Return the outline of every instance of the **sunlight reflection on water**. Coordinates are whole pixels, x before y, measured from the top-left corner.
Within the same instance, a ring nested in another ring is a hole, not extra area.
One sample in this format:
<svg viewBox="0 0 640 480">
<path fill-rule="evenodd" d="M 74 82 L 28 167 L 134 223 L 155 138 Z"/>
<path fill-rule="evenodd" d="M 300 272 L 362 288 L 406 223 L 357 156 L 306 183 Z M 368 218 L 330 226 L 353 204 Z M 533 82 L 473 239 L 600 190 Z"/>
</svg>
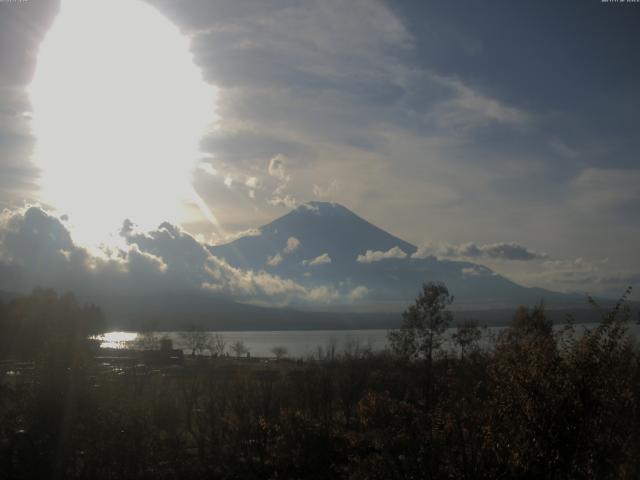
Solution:
<svg viewBox="0 0 640 480">
<path fill-rule="evenodd" d="M 114 348 L 119 349 L 127 347 L 128 343 L 133 341 L 137 338 L 138 334 L 135 332 L 129 332 L 118 331 L 114 332 L 108 332 L 95 338 L 101 341 L 100 348 Z"/>
</svg>

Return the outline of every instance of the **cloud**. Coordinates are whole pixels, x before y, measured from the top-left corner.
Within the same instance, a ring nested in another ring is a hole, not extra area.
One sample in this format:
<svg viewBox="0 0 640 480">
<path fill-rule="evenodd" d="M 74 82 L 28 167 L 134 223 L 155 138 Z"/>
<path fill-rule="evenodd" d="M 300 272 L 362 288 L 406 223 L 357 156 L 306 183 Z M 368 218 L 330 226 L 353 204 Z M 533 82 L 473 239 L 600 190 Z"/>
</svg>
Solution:
<svg viewBox="0 0 640 480">
<path fill-rule="evenodd" d="M 282 181 L 287 182 L 290 180 L 290 176 L 286 173 L 286 161 L 284 155 L 279 154 L 270 159 L 268 167 L 268 172 L 270 176 L 275 177 Z"/>
<path fill-rule="evenodd" d="M 29 107 L 27 96 L 14 87 L 3 87 L 0 83 L 0 206 L 9 205 L 13 199 L 23 203 L 25 198 L 35 198 L 37 191 L 37 184 L 38 170 L 29 159 L 35 140 L 31 133 Z"/>
<path fill-rule="evenodd" d="M 300 242 L 297 238 L 293 237 L 289 237 L 283 250 L 279 252 L 274 255 L 267 258 L 267 265 L 272 267 L 276 267 L 280 265 L 283 261 L 285 256 L 292 253 L 300 246 Z"/>
<path fill-rule="evenodd" d="M 39 208 L 32 207 L 19 214 L 15 214 L 9 210 L 5 210 L 0 217 L 0 258 L 4 263 L 18 267 L 25 272 L 32 275 L 40 275 L 45 279 L 49 279 L 56 275 L 63 277 L 75 269 L 82 269 L 87 264 L 89 257 L 88 252 L 75 246 L 68 231 L 60 220 L 47 214 Z"/>
<path fill-rule="evenodd" d="M 407 258 L 407 254 L 397 246 L 395 246 L 385 252 L 368 250 L 364 254 L 358 255 L 356 261 L 360 263 L 364 263 L 368 264 L 384 260 L 391 259 L 403 259 Z"/>
<path fill-rule="evenodd" d="M 234 233 L 225 235 L 220 241 L 216 242 L 216 244 L 220 244 L 229 243 L 237 239 L 245 237 L 251 237 L 258 236 L 262 235 L 262 230 L 259 228 L 252 228 L 244 230 Z"/>
<path fill-rule="evenodd" d="M 296 207 L 299 203 L 297 199 L 288 193 L 287 195 L 282 196 L 278 195 L 274 195 L 268 202 L 270 205 L 292 209 Z"/>
<path fill-rule="evenodd" d="M 454 258 L 481 258 L 505 260 L 522 261 L 538 260 L 548 258 L 547 254 L 531 250 L 515 242 L 501 242 L 482 245 L 478 245 L 470 242 L 458 245 L 443 243 L 436 244 L 428 242 L 419 246 L 417 251 L 412 256 L 412 258 L 421 259 L 429 257 Z"/>
<path fill-rule="evenodd" d="M 353 300 L 360 300 L 364 298 L 369 294 L 369 290 L 367 287 L 363 286 L 357 286 L 349 293 L 349 297 Z"/>
<path fill-rule="evenodd" d="M 424 238 L 437 218 L 438 228 L 457 238 L 520 238 L 553 255 L 597 256 L 604 250 L 624 267 L 639 272 L 640 264 L 633 240 L 640 232 L 633 214 L 638 198 L 636 112 L 621 106 L 633 104 L 637 74 L 627 75 L 613 92 L 588 83 L 575 90 L 573 73 L 582 71 L 569 61 L 559 66 L 563 48 L 553 63 L 567 75 L 549 75 L 550 69 L 541 68 L 538 36 L 556 32 L 532 32 L 513 9 L 486 18 L 514 20 L 535 53 L 524 60 L 537 68 L 512 68 L 523 55 L 508 42 L 498 45 L 494 21 L 470 30 L 467 17 L 442 12 L 440 8 L 411 2 L 392 3 L 379 0 L 304 0 L 297 2 L 274 0 L 186 0 L 150 0 L 191 39 L 191 52 L 205 79 L 220 90 L 216 103 L 218 121 L 201 143 L 207 166 L 197 170 L 193 185 L 227 230 L 237 231 L 264 224 L 285 208 L 293 208 L 311 194 L 356 208 L 359 214 L 406 238 Z M 33 143 L 28 117 L 29 103 L 24 88 L 31 79 L 38 45 L 60 2 L 46 1 L 0 4 L 0 181 L 0 208 L 38 200 L 38 172 L 28 160 Z M 587 59 L 592 70 L 613 71 L 605 65 L 614 57 L 574 56 Z M 622 46 L 637 43 L 619 41 L 628 29 L 618 28 L 601 37 Z M 209 223 L 188 223 L 192 234 L 210 234 Z M 614 62 L 619 68 L 629 57 L 625 46 Z M 483 60 L 488 52 L 498 52 L 490 69 Z M 415 8 L 427 27 L 414 28 Z M 247 183 L 253 177 L 259 181 L 255 188 Z M 333 188 L 338 171 L 339 188 Z M 596 100 L 581 102 L 584 95 Z"/>
<path fill-rule="evenodd" d="M 640 285 L 640 273 L 622 273 L 617 275 L 606 276 L 602 278 L 601 283 L 610 285 L 625 286 L 629 286 Z"/>
<path fill-rule="evenodd" d="M 339 292 L 335 288 L 328 286 L 320 286 L 311 288 L 308 293 L 308 297 L 312 300 L 323 303 L 329 303 L 338 299 L 340 296 Z"/>
<path fill-rule="evenodd" d="M 591 168 L 585 168 L 571 181 L 571 188 L 575 196 L 573 202 L 582 210 L 589 212 L 600 210 L 606 210 L 627 205 L 640 205 L 640 169 Z"/>
<path fill-rule="evenodd" d="M 248 187 L 252 189 L 254 189 L 258 187 L 260 183 L 257 177 L 250 177 L 246 179 L 245 184 Z"/>
<path fill-rule="evenodd" d="M 0 63 L 5 67 L 9 66 L 12 68 L 3 68 L 0 74 L 0 85 L 16 85 L 28 83 L 31 77 L 36 51 L 50 24 L 58 10 L 59 6 L 58 2 L 48 0 L 40 2 L 22 2 L 24 5 L 0 5 Z M 9 45 L 15 41 L 21 48 L 13 48 Z"/>
<path fill-rule="evenodd" d="M 330 198 L 334 197 L 338 190 L 338 184 L 337 180 L 333 179 L 327 186 L 328 187 L 324 188 L 316 184 L 314 184 L 312 189 L 314 197 L 321 199 Z"/>
<path fill-rule="evenodd" d="M 282 254 L 278 253 L 273 256 L 269 256 L 267 259 L 267 265 L 272 267 L 276 267 L 282 263 L 283 259 Z"/>
<path fill-rule="evenodd" d="M 477 276 L 482 274 L 482 272 L 480 269 L 473 267 L 465 267 L 461 269 L 462 276 L 464 277 Z"/>
<path fill-rule="evenodd" d="M 530 120 L 530 115 L 518 109 L 505 104 L 494 98 L 485 95 L 459 79 L 431 73 L 426 76 L 434 83 L 446 87 L 452 96 L 439 102 L 432 113 L 435 120 L 444 126 L 453 127 L 477 127 L 485 125 L 489 122 L 496 122 L 511 125 L 523 125 Z"/>
<path fill-rule="evenodd" d="M 321 265 L 325 264 L 329 264 L 333 261 L 332 260 L 328 253 L 324 253 L 312 259 L 305 260 L 301 263 L 306 266 L 310 266 L 312 267 Z"/>
<path fill-rule="evenodd" d="M 290 237 L 287 239 L 287 243 L 285 248 L 284 251 L 285 254 L 289 254 L 295 251 L 300 245 L 301 244 L 299 240 L 295 237 Z"/>
<path fill-rule="evenodd" d="M 503 137 L 514 129 L 528 132 L 537 119 L 512 97 L 499 98 L 498 93 L 473 75 L 462 75 L 420 60 L 422 45 L 403 14 L 404 7 L 395 8 L 382 1 L 357 0 L 350 2 L 305 0 L 296 4 L 276 1 L 248 1 L 245 8 L 227 0 L 209 6 L 206 2 L 173 2 L 169 0 L 152 0 L 192 36 L 194 58 L 209 81 L 219 87 L 219 122 L 203 144 L 218 172 L 234 171 L 234 187 L 243 174 L 250 177 L 264 171 L 263 191 L 255 190 L 250 200 L 239 205 L 228 191 L 220 217 L 242 218 L 246 228 L 281 208 L 293 208 L 313 194 L 317 198 L 328 198 L 359 209 L 364 216 L 380 222 L 409 238 L 424 236 L 421 211 L 472 231 L 475 227 L 467 218 L 477 219 L 493 200 L 506 204 L 490 183 L 510 176 L 522 164 L 535 164 L 535 157 L 514 161 L 515 154 L 521 159 L 523 146 L 511 149 Z M 208 192 L 211 204 L 223 205 L 212 179 L 203 179 L 201 190 Z M 395 200 L 389 203 L 389 192 L 393 192 Z M 522 208 L 523 204 L 515 202 L 513 208 Z M 360 181 L 365 170 L 367 182 Z"/>
<path fill-rule="evenodd" d="M 0 289 L 26 291 L 38 285 L 65 290 L 72 290 L 81 295 L 129 294 L 160 293 L 164 291 L 199 292 L 213 292 L 228 295 L 235 300 L 274 305 L 324 303 L 349 298 L 348 292 L 342 293 L 330 285 L 303 286 L 294 281 L 261 271 L 244 270 L 230 266 L 225 261 L 210 254 L 205 245 L 179 227 L 165 222 L 154 230 L 142 231 L 130 221 L 124 222 L 120 232 L 121 246 L 104 247 L 94 252 L 77 245 L 64 221 L 37 206 L 13 211 L 5 210 L 0 216 Z"/>
<path fill-rule="evenodd" d="M 214 176 L 218 175 L 218 171 L 209 163 L 204 162 L 200 162 L 198 165 L 198 169 L 199 169 L 208 174 L 212 176 Z"/>
<path fill-rule="evenodd" d="M 640 288 L 640 276 L 632 264 L 626 263 L 621 263 L 606 257 L 576 257 L 578 258 L 551 259 L 538 262 L 532 262 L 527 269 L 515 268 L 507 277 L 524 286 L 535 287 L 543 285 L 548 289 L 561 292 L 584 294 L 588 293 L 603 298 L 617 299 L 629 285 L 633 287 L 631 300 L 638 301 L 637 293 Z"/>
<path fill-rule="evenodd" d="M 249 191 L 249 197 L 251 198 L 255 198 L 256 189 L 260 188 L 261 184 L 260 180 L 257 177 L 253 176 L 252 177 L 248 177 L 245 181 L 245 186 L 248 187 Z"/>
<path fill-rule="evenodd" d="M 271 197 L 268 201 L 269 205 L 284 207 L 291 209 L 296 207 L 299 202 L 294 196 L 286 192 L 287 187 L 291 181 L 292 177 L 287 171 L 286 165 L 287 161 L 284 155 L 279 154 L 270 159 L 267 170 L 270 176 L 278 179 L 278 183 Z"/>
<path fill-rule="evenodd" d="M 248 175 L 242 172 L 231 169 L 224 165 L 220 165 L 216 169 L 209 163 L 201 162 L 198 166 L 199 169 L 211 176 L 216 177 L 216 181 L 220 181 L 221 177 L 223 183 L 229 190 L 233 190 L 245 192 L 250 199 L 255 199 L 258 192 L 264 189 L 263 181 L 257 175 Z"/>
</svg>

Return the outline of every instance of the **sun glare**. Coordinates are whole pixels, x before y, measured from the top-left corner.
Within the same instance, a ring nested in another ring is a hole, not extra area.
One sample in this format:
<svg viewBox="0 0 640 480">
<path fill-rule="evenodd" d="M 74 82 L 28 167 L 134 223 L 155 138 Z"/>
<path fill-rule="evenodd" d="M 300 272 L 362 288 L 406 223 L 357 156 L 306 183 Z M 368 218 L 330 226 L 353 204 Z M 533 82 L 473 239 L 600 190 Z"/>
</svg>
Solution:
<svg viewBox="0 0 640 480">
<path fill-rule="evenodd" d="M 200 138 L 214 118 L 214 88 L 205 83 L 189 52 L 189 41 L 175 26 L 152 7 L 138 0 L 63 0 L 59 14 L 40 48 L 35 76 L 29 91 L 33 108 L 33 128 L 36 139 L 34 159 L 41 172 L 41 192 L 43 201 L 69 216 L 78 233 L 91 243 L 103 242 L 108 232 L 115 230 L 126 217 L 145 228 L 153 228 L 165 220 L 178 223 L 185 218 L 186 202 L 196 203 L 210 220 L 216 221 L 194 192 L 191 183 L 192 171 L 200 155 L 198 147 Z"/>
</svg>

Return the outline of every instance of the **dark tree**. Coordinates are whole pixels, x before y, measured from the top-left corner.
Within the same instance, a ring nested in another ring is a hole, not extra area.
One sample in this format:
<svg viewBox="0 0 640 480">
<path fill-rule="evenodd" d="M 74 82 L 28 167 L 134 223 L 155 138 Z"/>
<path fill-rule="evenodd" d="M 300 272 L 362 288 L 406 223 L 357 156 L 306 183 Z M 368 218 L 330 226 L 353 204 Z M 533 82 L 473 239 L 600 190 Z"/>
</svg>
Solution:
<svg viewBox="0 0 640 480">
<path fill-rule="evenodd" d="M 238 340 L 231 345 L 231 349 L 235 354 L 237 358 L 249 353 L 249 351 L 242 340 Z"/>
<path fill-rule="evenodd" d="M 280 360 L 285 357 L 288 353 L 288 351 L 286 347 L 282 346 L 275 346 L 271 349 L 271 353 L 275 356 L 277 360 Z"/>
<path fill-rule="evenodd" d="M 553 324 L 551 320 L 547 319 L 544 303 L 542 302 L 530 309 L 521 305 L 515 312 L 511 325 L 511 332 L 517 335 L 538 335 L 547 336 L 552 334 L 553 330 Z"/>
<path fill-rule="evenodd" d="M 191 351 L 192 357 L 196 357 L 196 353 L 201 356 L 205 350 L 212 350 L 213 338 L 211 334 L 203 330 L 202 327 L 196 326 L 191 326 L 185 331 L 180 333 L 180 339 Z"/>
<path fill-rule="evenodd" d="M 0 312 L 0 353 L 4 356 L 15 356 L 25 358 L 32 358 L 41 352 L 45 345 L 52 342 L 75 343 L 84 341 L 90 336 L 99 334 L 104 332 L 106 327 L 105 317 L 100 309 L 94 305 L 81 305 L 72 293 L 66 293 L 60 296 L 53 290 L 38 289 L 33 291 L 29 296 L 19 297 L 9 302 Z"/>
<path fill-rule="evenodd" d="M 476 321 L 471 320 L 466 320 L 463 325 L 459 327 L 456 333 L 452 335 L 453 341 L 460 347 L 461 359 L 464 360 L 465 355 L 470 349 L 477 348 L 477 345 L 482 335 L 482 332 Z"/>
<path fill-rule="evenodd" d="M 409 359 L 415 359 L 422 358 L 431 364 L 434 353 L 440 346 L 442 341 L 442 335 L 452 321 L 452 315 L 448 308 L 453 301 L 453 298 L 444 284 L 430 282 L 423 284 L 421 292 L 414 303 L 402 315 L 403 321 L 399 330 L 390 331 L 388 336 L 393 352 L 401 357 Z"/>
</svg>

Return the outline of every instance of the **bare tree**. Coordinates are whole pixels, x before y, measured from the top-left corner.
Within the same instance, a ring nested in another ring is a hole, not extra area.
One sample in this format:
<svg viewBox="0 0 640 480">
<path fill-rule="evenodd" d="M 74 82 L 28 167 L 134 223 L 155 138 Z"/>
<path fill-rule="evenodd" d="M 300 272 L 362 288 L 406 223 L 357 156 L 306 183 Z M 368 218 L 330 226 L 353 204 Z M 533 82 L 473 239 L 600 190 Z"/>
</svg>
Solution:
<svg viewBox="0 0 640 480">
<path fill-rule="evenodd" d="M 191 356 L 202 355 L 205 350 L 210 349 L 210 345 L 212 342 L 212 335 L 199 327 L 190 327 L 187 331 L 181 332 L 179 335 L 182 342 L 184 342 L 191 351 Z"/>
<path fill-rule="evenodd" d="M 327 355 L 326 353 L 327 359 L 327 360 L 332 361 L 334 361 L 336 357 L 337 351 L 338 340 L 333 336 L 329 338 L 326 349 Z"/>
<path fill-rule="evenodd" d="M 237 340 L 231 345 L 231 349 L 235 354 L 238 358 L 248 353 L 249 351 L 242 340 Z"/>
<path fill-rule="evenodd" d="M 277 360 L 280 360 L 286 356 L 287 356 L 288 352 L 287 348 L 283 346 L 275 346 L 271 349 L 271 353 L 275 356 Z"/>
<path fill-rule="evenodd" d="M 211 342 L 209 346 L 210 351 L 212 356 L 216 357 L 220 357 L 224 355 L 226 348 L 226 341 L 223 335 L 219 333 L 215 333 L 211 338 Z"/>
</svg>

